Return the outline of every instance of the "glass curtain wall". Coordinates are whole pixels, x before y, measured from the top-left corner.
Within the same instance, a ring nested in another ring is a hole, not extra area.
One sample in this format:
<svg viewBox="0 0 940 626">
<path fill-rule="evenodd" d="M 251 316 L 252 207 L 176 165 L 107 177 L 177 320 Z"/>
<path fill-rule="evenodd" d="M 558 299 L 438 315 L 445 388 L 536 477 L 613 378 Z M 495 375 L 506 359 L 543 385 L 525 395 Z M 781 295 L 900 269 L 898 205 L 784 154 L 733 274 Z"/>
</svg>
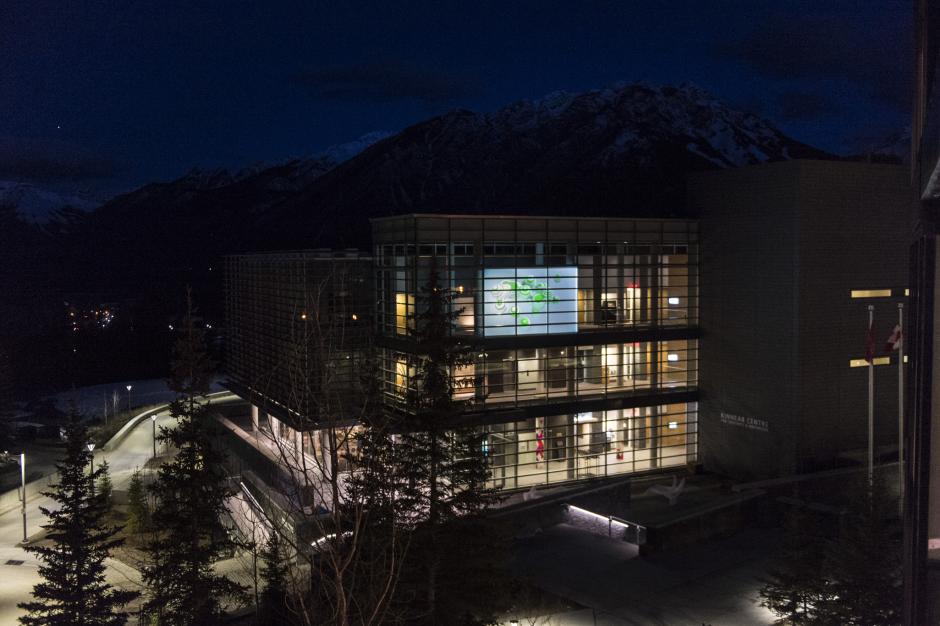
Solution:
<svg viewBox="0 0 940 626">
<path fill-rule="evenodd" d="M 517 406 L 573 398 L 600 398 L 637 392 L 648 393 L 652 391 L 684 391 L 697 386 L 697 339 L 666 341 L 579 345 L 559 347 L 492 350 L 486 349 L 476 354 L 475 363 L 454 370 L 455 398 L 469 401 L 477 408 Z M 400 403 L 404 401 L 412 384 L 414 369 L 407 354 L 386 349 L 383 364 L 386 393 Z"/>
<path fill-rule="evenodd" d="M 697 457 L 697 435 L 696 431 L 697 403 L 678 403 L 663 405 L 531 418 L 527 420 L 487 426 L 484 448 L 491 470 L 490 486 L 501 489 L 513 489 L 680 466 L 695 462 Z"/>
<path fill-rule="evenodd" d="M 623 328 L 696 327 L 698 314 L 697 271 L 697 235 L 691 222 L 675 222 L 625 222 L 616 233 L 600 231 L 590 236 L 624 238 L 617 242 L 554 242 L 547 240 L 558 233 L 542 232 L 542 240 L 503 242 L 495 241 L 380 244 L 376 247 L 378 297 L 377 310 L 380 335 L 401 338 L 410 333 L 421 286 L 427 283 L 429 266 L 434 258 L 443 279 L 455 293 L 455 310 L 459 312 L 457 332 L 482 337 L 493 337 L 586 332 Z M 516 236 L 536 236 L 535 232 L 516 232 Z"/>
</svg>

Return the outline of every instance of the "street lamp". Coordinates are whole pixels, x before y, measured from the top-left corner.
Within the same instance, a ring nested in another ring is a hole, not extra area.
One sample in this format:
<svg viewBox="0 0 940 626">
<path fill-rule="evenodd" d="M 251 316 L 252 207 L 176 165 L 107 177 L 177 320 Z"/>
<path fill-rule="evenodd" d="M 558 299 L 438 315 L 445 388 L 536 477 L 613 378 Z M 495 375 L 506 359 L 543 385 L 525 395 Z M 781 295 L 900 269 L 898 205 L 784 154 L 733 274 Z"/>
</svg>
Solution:
<svg viewBox="0 0 940 626">
<path fill-rule="evenodd" d="M 94 471 L 94 458 L 93 453 L 95 446 L 95 442 L 89 442 L 86 447 L 91 454 L 91 462 L 90 460 L 91 470 L 90 475 L 93 475 Z"/>
<path fill-rule="evenodd" d="M 156 413 L 151 416 L 152 425 L 153 443 L 153 457 L 155 460 L 156 454 L 156 435 L 155 424 L 157 417 Z"/>
<path fill-rule="evenodd" d="M 132 389 L 132 385 L 128 384 L 127 386 L 126 384 L 127 396 L 127 408 L 129 412 L 131 409 L 131 400 L 130 393 Z"/>
<path fill-rule="evenodd" d="M 26 508 L 26 477 L 25 452 L 20 454 L 21 482 L 21 510 L 23 526 L 23 543 L 27 543 L 27 531 Z"/>
</svg>

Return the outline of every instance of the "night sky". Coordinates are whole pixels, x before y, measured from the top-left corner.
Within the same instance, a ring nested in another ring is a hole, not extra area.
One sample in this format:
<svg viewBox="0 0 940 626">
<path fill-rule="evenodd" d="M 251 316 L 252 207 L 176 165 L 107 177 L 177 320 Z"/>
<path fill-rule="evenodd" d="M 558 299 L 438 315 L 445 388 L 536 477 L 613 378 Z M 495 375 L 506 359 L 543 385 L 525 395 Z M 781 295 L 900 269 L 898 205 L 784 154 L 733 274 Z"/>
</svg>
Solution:
<svg viewBox="0 0 940 626">
<path fill-rule="evenodd" d="M 225 2 L 6 0 L 0 4 L 0 179 L 87 183 L 116 189 L 176 177 L 193 167 L 237 167 L 306 155 L 374 130 L 396 130 L 451 109 L 493 110 L 517 99 L 535 99 L 555 90 L 582 91 L 620 81 L 693 82 L 732 104 L 767 117 L 792 137 L 834 152 L 864 151 L 871 143 L 910 125 L 911 0 L 789 2 L 785 0 L 604 2 L 499 1 L 427 2 Z"/>
</svg>

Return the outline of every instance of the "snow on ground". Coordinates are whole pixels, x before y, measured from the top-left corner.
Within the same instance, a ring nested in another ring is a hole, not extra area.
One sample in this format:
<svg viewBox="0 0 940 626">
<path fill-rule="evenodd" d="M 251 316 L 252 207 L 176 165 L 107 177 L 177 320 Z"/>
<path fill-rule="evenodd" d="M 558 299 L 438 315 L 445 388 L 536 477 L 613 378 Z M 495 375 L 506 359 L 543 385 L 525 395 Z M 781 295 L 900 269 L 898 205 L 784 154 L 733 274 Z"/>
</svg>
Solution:
<svg viewBox="0 0 940 626">
<path fill-rule="evenodd" d="M 168 388 L 165 379 L 120 381 L 78 388 L 54 395 L 57 408 L 64 411 L 68 410 L 73 402 L 80 414 L 92 417 L 103 417 L 106 405 L 111 415 L 111 407 L 116 405 L 119 412 L 127 409 L 129 393 L 131 407 L 145 406 L 169 402 L 173 400 L 176 394 Z M 225 390 L 221 385 L 222 377 L 216 377 L 211 384 L 210 393 Z M 131 391 L 127 391 L 127 385 L 131 385 Z"/>
</svg>

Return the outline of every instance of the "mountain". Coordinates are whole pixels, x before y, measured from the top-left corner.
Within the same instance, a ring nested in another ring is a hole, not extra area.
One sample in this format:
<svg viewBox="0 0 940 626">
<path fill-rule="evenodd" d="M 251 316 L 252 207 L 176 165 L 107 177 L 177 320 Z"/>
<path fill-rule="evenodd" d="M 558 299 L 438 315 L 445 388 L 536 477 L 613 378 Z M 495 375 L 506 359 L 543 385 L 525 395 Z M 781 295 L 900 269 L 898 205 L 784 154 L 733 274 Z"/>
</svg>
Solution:
<svg viewBox="0 0 940 626">
<path fill-rule="evenodd" d="M 535 101 L 520 101 L 488 114 L 459 109 L 417 124 L 395 134 L 377 132 L 306 158 L 236 170 L 193 170 L 175 181 L 150 184 L 112 199 L 83 219 L 70 215 L 67 224 L 54 223 L 54 267 L 47 272 L 63 288 L 139 296 L 141 290 L 178 289 L 181 283 L 219 287 L 217 266 L 221 255 L 247 251 L 330 246 L 369 246 L 369 218 L 407 212 L 521 213 L 583 215 L 685 216 L 685 176 L 692 171 L 791 158 L 836 158 L 784 135 L 767 121 L 731 107 L 691 84 L 675 87 L 636 83 L 576 94 L 557 92 Z"/>
<path fill-rule="evenodd" d="M 686 216 L 685 181 L 688 172 L 792 158 L 837 158 L 784 135 L 766 120 L 734 109 L 693 85 L 665 86 L 636 83 L 576 94 L 558 92 L 534 101 L 520 101 L 493 112 L 452 111 L 393 134 L 373 133 L 309 157 L 234 171 L 196 169 L 170 182 L 152 183 L 114 198 L 91 212 L 59 211 L 50 223 L 39 225 L 18 220 L 9 205 L 0 204 L 0 312 L 6 321 L 0 339 L 12 337 L 24 381 L 68 381 L 65 371 L 93 374 L 109 363 L 116 372 L 128 364 L 150 365 L 168 344 L 167 325 L 181 309 L 184 286 L 190 285 L 207 320 L 222 320 L 221 256 L 234 253 L 292 248 L 370 246 L 369 218 L 409 212 L 449 212 L 643 216 Z M 111 339 L 99 338 L 66 352 L 60 336 L 63 301 L 114 304 L 120 311 Z M 60 373 L 33 372 L 30 364 L 56 363 Z"/>
<path fill-rule="evenodd" d="M 691 84 L 674 87 L 637 83 L 577 94 L 558 92 L 535 101 L 519 101 L 490 114 L 459 110 L 422 122 L 366 149 L 361 154 L 326 173 L 314 183 L 264 213 L 261 226 L 266 238 L 277 238 L 293 248 L 317 245 L 362 245 L 368 241 L 368 217 L 411 212 L 452 212 L 605 215 L 685 215 L 685 177 L 688 172 L 782 159 L 835 157 L 784 135 L 766 120 L 732 108 Z M 289 224 L 290 235 L 277 237 L 278 230 Z"/>
<path fill-rule="evenodd" d="M 68 207 L 81 211 L 90 211 L 102 205 L 104 199 L 94 192 L 86 190 L 62 190 L 45 187 L 30 182 L 18 181 L 0 180 L 0 203 L 14 206 L 22 219 L 35 223 L 44 223 L 53 217 L 56 211 Z"/>
</svg>

